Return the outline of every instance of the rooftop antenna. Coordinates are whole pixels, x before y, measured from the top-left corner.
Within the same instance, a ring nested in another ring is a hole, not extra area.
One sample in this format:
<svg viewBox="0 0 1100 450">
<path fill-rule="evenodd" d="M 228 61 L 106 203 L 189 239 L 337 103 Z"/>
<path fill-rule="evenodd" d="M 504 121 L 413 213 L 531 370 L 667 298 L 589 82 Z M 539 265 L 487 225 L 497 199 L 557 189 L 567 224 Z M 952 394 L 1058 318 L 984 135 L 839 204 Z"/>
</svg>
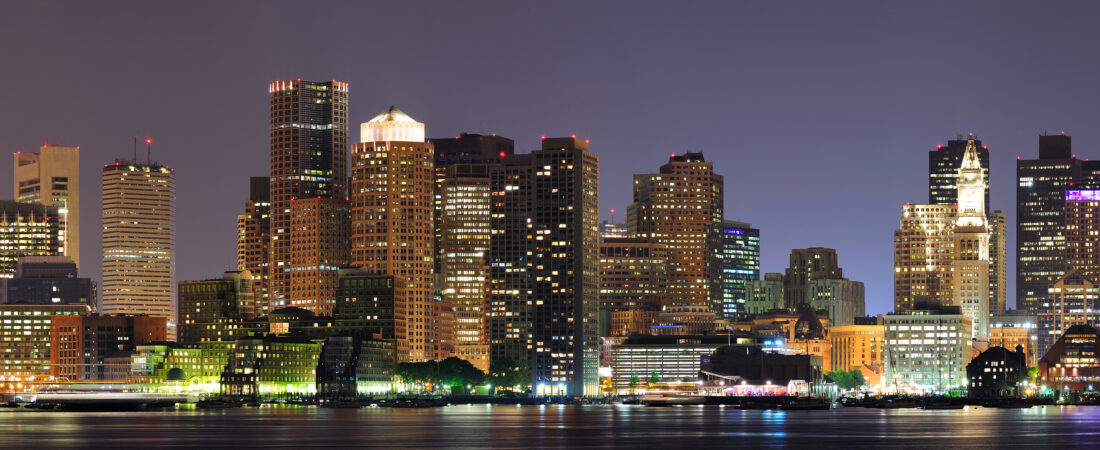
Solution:
<svg viewBox="0 0 1100 450">
<path fill-rule="evenodd" d="M 611 223 L 615 223 L 614 216 L 615 210 L 616 209 L 612 208 L 610 210 L 610 215 Z"/>
<path fill-rule="evenodd" d="M 146 140 L 147 146 L 147 165 L 151 165 L 151 138 L 147 138 Z"/>
<path fill-rule="evenodd" d="M 137 161 L 137 138 L 138 137 L 134 136 L 133 147 L 133 160 L 135 164 Z"/>
</svg>

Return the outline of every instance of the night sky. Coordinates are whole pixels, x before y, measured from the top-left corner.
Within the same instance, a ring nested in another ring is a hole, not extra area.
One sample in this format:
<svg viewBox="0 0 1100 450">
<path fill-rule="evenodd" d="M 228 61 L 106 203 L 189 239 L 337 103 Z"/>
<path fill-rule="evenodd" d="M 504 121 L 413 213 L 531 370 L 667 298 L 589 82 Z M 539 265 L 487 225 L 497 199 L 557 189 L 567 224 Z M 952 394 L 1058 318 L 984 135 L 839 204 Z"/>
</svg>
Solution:
<svg viewBox="0 0 1100 450">
<path fill-rule="evenodd" d="M 278 79 L 342 80 L 350 83 L 350 138 L 358 143 L 358 125 L 393 104 L 426 124 L 429 137 L 449 137 L 461 132 L 494 133 L 514 138 L 519 152 L 538 148 L 540 135 L 587 137 L 601 160 L 601 210 L 616 209 L 616 221 L 622 222 L 631 196 L 631 174 L 654 172 L 672 152 L 701 151 L 725 177 L 726 218 L 751 222 L 762 229 L 763 271 L 783 271 L 790 248 L 821 246 L 837 248 L 845 276 L 866 283 L 867 313 L 888 313 L 892 303 L 892 237 L 904 202 L 927 203 L 927 151 L 961 133 L 974 132 L 992 151 L 992 208 L 1006 210 L 1009 222 L 1008 303 L 1014 304 L 1014 157 L 1035 158 L 1039 133 L 1070 133 L 1079 157 L 1100 157 L 1100 38 L 1100 3 L 1020 2 L 566 2 L 520 1 L 490 2 L 6 2 L 0 15 L 0 150 L 34 151 L 44 142 L 82 147 L 83 275 L 99 279 L 100 165 L 131 154 L 133 136 L 153 138 L 153 158 L 177 170 L 177 279 L 208 279 L 235 268 L 235 221 L 248 194 L 248 176 L 268 175 L 268 83 Z M 0 197 L 11 198 L 11 159 L 0 170 Z"/>
</svg>

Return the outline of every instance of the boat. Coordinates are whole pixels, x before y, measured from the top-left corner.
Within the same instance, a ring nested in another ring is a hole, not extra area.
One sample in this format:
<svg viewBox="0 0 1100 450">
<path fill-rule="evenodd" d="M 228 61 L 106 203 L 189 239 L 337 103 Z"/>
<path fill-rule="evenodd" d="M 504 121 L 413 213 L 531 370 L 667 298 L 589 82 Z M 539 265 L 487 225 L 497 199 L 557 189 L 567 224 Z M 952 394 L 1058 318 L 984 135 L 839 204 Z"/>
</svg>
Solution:
<svg viewBox="0 0 1100 450">
<path fill-rule="evenodd" d="M 196 408 L 209 409 L 217 409 L 238 408 L 242 406 L 242 402 L 223 400 L 225 399 L 205 399 L 196 403 Z"/>
<path fill-rule="evenodd" d="M 785 411 L 808 410 L 828 410 L 832 408 L 832 403 L 824 400 L 810 399 L 796 399 L 780 406 L 779 409 Z"/>
<path fill-rule="evenodd" d="M 932 402 L 927 402 L 920 405 L 918 409 L 931 410 L 953 410 L 964 409 L 966 405 L 961 403 Z"/>
</svg>

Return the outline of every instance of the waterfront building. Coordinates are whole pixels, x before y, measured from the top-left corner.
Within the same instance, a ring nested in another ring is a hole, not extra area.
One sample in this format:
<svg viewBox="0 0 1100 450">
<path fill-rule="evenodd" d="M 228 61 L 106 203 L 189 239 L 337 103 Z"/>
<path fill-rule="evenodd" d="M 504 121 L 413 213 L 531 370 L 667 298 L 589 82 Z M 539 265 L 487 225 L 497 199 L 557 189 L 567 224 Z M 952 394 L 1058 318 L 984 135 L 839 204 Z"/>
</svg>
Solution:
<svg viewBox="0 0 1100 450">
<path fill-rule="evenodd" d="M 937 149 L 929 151 L 929 205 L 951 205 L 958 202 L 958 189 L 957 182 L 968 145 L 972 140 L 983 174 L 982 181 L 986 187 L 984 193 L 984 203 L 987 209 L 983 212 L 988 214 L 990 170 L 990 153 L 988 147 L 982 144 L 981 140 L 973 138 L 973 134 L 966 138 L 960 135 L 955 139 L 948 140 L 946 145 L 937 145 Z"/>
<path fill-rule="evenodd" d="M 246 321 L 259 315 L 252 284 L 255 277 L 248 271 L 226 271 L 222 278 L 197 281 L 186 281 L 178 283 L 179 313 L 178 342 L 186 344 L 213 341 L 232 340 L 246 336 L 257 329 Z"/>
<path fill-rule="evenodd" d="M 629 395 L 635 389 L 644 387 L 644 383 L 655 375 L 658 380 L 669 382 L 694 381 L 698 379 L 701 357 L 712 354 L 718 347 L 734 344 L 755 344 L 755 339 L 747 332 L 724 335 L 637 336 L 630 337 L 611 347 L 611 361 L 612 383 L 616 392 Z"/>
<path fill-rule="evenodd" d="M 783 273 L 765 273 L 762 280 L 751 280 L 748 284 L 748 293 L 745 306 L 745 311 L 748 316 L 752 316 L 766 313 L 773 310 L 785 308 Z"/>
<path fill-rule="evenodd" d="M 36 153 L 18 152 L 14 153 L 13 176 L 13 189 L 16 201 L 23 203 L 33 203 L 56 207 L 58 214 L 60 245 L 60 254 L 69 257 L 79 268 L 80 262 L 80 204 L 79 147 L 58 146 L 46 144 Z"/>
<path fill-rule="evenodd" d="M 954 240 L 953 231 L 957 208 L 954 204 L 944 205 L 923 205 L 905 204 L 899 229 L 894 231 L 894 311 L 911 310 L 915 301 L 922 300 L 950 304 L 953 300 L 951 285 L 952 281 L 953 248 Z"/>
<path fill-rule="evenodd" d="M 348 121 L 348 84 L 340 81 L 315 82 L 298 80 L 273 81 L 269 86 L 270 104 L 269 114 L 270 174 L 269 185 L 271 249 L 268 286 L 269 310 L 290 306 L 308 308 L 319 314 L 329 314 L 334 303 L 338 269 L 348 264 L 346 199 L 347 195 Z"/>
<path fill-rule="evenodd" d="M 972 318 L 961 313 L 958 306 L 941 306 L 919 303 L 912 309 L 884 316 L 886 348 L 884 385 L 888 387 L 943 391 L 963 388 L 965 384 L 965 369 L 972 357 Z"/>
<path fill-rule="evenodd" d="M 1026 360 L 1029 367 L 1035 367 L 1037 363 L 1038 331 L 1038 324 L 1037 317 L 1022 310 L 1009 310 L 1004 313 L 991 317 L 989 333 L 989 345 L 1013 349 L 1017 346 L 1021 346 L 1026 356 Z"/>
<path fill-rule="evenodd" d="M 712 282 L 714 291 L 711 295 L 714 309 L 719 312 L 720 317 L 727 320 L 735 320 L 745 315 L 745 304 L 748 298 L 748 283 L 760 278 L 760 230 L 752 227 L 750 223 L 725 220 L 719 226 L 716 234 L 717 244 L 714 249 L 716 261 Z"/>
<path fill-rule="evenodd" d="M 623 238 L 608 238 L 599 244 L 600 259 L 599 272 L 599 288 L 600 310 L 615 312 L 638 310 L 648 310 L 655 311 L 663 307 L 666 291 L 668 255 L 665 245 L 645 239 Z"/>
<path fill-rule="evenodd" d="M 956 183 L 959 190 L 956 217 L 953 229 L 952 293 L 955 300 L 950 304 L 960 305 L 962 313 L 973 318 L 973 332 L 975 336 L 984 336 L 988 334 L 990 290 L 989 227 L 984 200 L 987 186 L 984 181 L 984 171 L 979 161 L 975 142 L 971 139 L 968 143 Z"/>
<path fill-rule="evenodd" d="M 370 340 L 391 342 L 395 349 L 397 361 L 407 361 L 409 353 L 408 349 L 407 302 L 404 284 L 400 276 L 375 274 L 359 269 L 341 269 L 340 274 L 337 302 L 334 314 L 334 321 L 339 333 Z"/>
<path fill-rule="evenodd" d="M 829 329 L 823 325 L 813 308 L 807 305 L 803 305 L 798 308 L 798 317 L 785 344 L 786 349 L 797 354 L 817 355 L 821 357 L 823 371 L 827 372 L 831 371 L 831 342 L 829 336 Z"/>
<path fill-rule="evenodd" d="M 125 382 L 131 369 L 130 355 L 136 350 L 136 346 L 167 340 L 167 319 L 163 317 L 137 316 L 111 316 L 59 315 L 52 318 L 50 326 L 50 376 L 63 377 L 70 381 L 104 381 Z"/>
<path fill-rule="evenodd" d="M 761 345 L 755 344 L 746 345 L 722 345 L 713 354 L 701 356 L 700 371 L 704 378 L 718 378 L 731 381 L 742 381 L 745 385 L 786 387 L 793 381 L 800 381 L 810 385 L 822 383 L 824 375 L 822 356 L 806 354 L 787 354 L 765 350 Z"/>
<path fill-rule="evenodd" d="M 660 167 L 659 173 L 634 175 L 633 202 L 628 208 L 628 225 L 631 235 L 638 238 L 646 238 L 665 245 L 669 253 L 668 306 L 705 306 L 713 309 L 710 281 L 715 273 L 714 247 L 717 243 L 714 235 L 723 220 L 724 178 L 714 172 L 713 162 L 707 162 L 702 153 L 689 152 L 682 155 L 670 155 L 668 163 Z"/>
<path fill-rule="evenodd" d="M 434 291 L 435 250 L 433 243 L 434 229 L 433 220 L 435 175 L 433 146 L 424 140 L 424 125 L 393 106 L 361 125 L 361 140 L 352 147 L 351 240 L 351 264 L 370 273 L 400 276 L 404 283 L 409 361 L 440 360 L 453 355 L 453 306 L 437 298 Z"/>
<path fill-rule="evenodd" d="M 867 385 L 875 386 L 880 385 L 882 375 L 884 371 L 885 345 L 885 326 L 879 323 L 858 324 L 829 327 L 829 336 L 831 348 L 831 360 L 830 365 L 833 370 L 859 370 L 863 372 L 865 381 Z"/>
<path fill-rule="evenodd" d="M 14 278 L 0 278 L 0 303 L 59 304 L 85 304 L 97 311 L 96 285 L 90 278 L 78 278 L 76 265 L 67 256 L 30 256 L 18 258 Z"/>
<path fill-rule="evenodd" d="M 51 329 L 53 317 L 91 314 L 91 308 L 87 305 L 75 304 L 59 305 L 0 304 L 0 346 L 3 350 L 0 354 L 0 381 L 20 381 L 28 377 L 46 377 L 51 375 Z"/>
<path fill-rule="evenodd" d="M 493 200 L 490 219 L 491 229 L 489 258 L 490 282 L 490 311 L 489 324 L 491 361 L 510 361 L 529 364 L 533 345 L 531 339 L 531 292 L 533 267 L 531 258 L 534 235 L 532 212 L 534 205 L 533 179 L 534 167 L 531 154 L 521 154 L 508 157 L 491 169 L 490 178 Z"/>
<path fill-rule="evenodd" d="M 175 271 L 175 174 L 173 170 L 158 163 L 141 164 L 135 161 L 116 160 L 103 168 L 102 189 L 103 259 L 102 264 L 101 313 L 108 314 L 146 315 L 168 318 L 169 339 L 175 339 L 176 312 Z"/>
<path fill-rule="evenodd" d="M 532 152 L 532 236 L 531 298 L 532 382 L 536 395 L 598 395 L 599 323 L 599 258 L 598 235 L 599 205 L 599 158 L 588 149 L 588 141 L 570 137 L 542 139 L 541 150 Z"/>
<path fill-rule="evenodd" d="M 968 396 L 981 398 L 998 397 L 1015 397 L 1020 395 L 1019 385 L 1027 379 L 1028 371 L 1027 358 L 1022 346 L 1015 346 L 1015 352 L 1000 346 L 992 346 L 970 362 L 966 369 L 968 381 Z"/>
<path fill-rule="evenodd" d="M 237 217 L 237 271 L 249 271 L 252 276 L 252 289 L 256 304 L 255 309 L 257 314 L 265 314 L 269 311 L 271 302 L 269 287 L 272 269 L 270 177 L 250 177 L 250 197 L 245 203 L 244 213 Z"/>
<path fill-rule="evenodd" d="M 1048 385 L 1058 392 L 1065 393 L 1069 391 L 1079 392 L 1094 391 L 1095 384 L 1100 383 L 1100 359 L 1096 356 L 1100 354 L 1100 331 L 1088 324 L 1076 324 L 1067 328 L 1063 333 L 1038 361 L 1038 383 Z"/>
<path fill-rule="evenodd" d="M 614 223 L 607 221 L 603 221 L 600 225 L 600 232 L 599 239 L 601 243 L 608 239 L 623 238 L 627 238 L 631 237 L 628 227 L 625 223 Z"/>
<path fill-rule="evenodd" d="M 187 345 L 170 342 L 154 342 L 136 346 L 131 361 L 129 381 L 149 391 L 166 391 L 216 394 L 221 391 L 220 381 L 236 342 L 227 339 L 226 341 L 211 341 Z"/>
<path fill-rule="evenodd" d="M 221 377 L 221 385 L 222 393 L 230 395 L 253 395 L 268 396 L 291 395 L 314 395 L 317 391 L 316 370 L 323 343 L 295 337 L 282 337 L 268 336 L 237 339 Z"/>
<path fill-rule="evenodd" d="M 0 201 L 0 278 L 10 278 L 14 277 L 19 259 L 28 256 L 58 256 L 61 252 L 61 232 L 59 226 L 59 215 L 57 207 L 31 203 L 22 203 L 14 201 Z"/>
<path fill-rule="evenodd" d="M 443 304 L 453 308 L 454 352 L 457 357 L 467 361 L 483 372 L 488 372 L 490 364 L 489 351 L 488 320 L 489 269 L 488 258 L 491 230 L 490 222 L 491 196 L 489 166 L 485 164 L 452 164 L 445 172 L 445 178 L 439 183 L 437 195 L 441 208 L 438 219 L 439 237 L 437 259 L 438 273 L 437 284 Z"/>
<path fill-rule="evenodd" d="M 369 395 L 393 392 L 395 349 L 392 342 L 364 340 L 349 336 L 334 336 L 325 340 L 318 360 L 316 372 L 316 391 L 321 396 L 331 398 L 344 398 L 359 395 Z"/>
<path fill-rule="evenodd" d="M 1071 268 L 1048 289 L 1048 297 L 1041 302 L 1036 315 L 1038 323 L 1038 341 L 1037 354 L 1045 354 L 1068 327 L 1079 324 L 1093 326 L 1100 323 L 1100 285 Z"/>
<path fill-rule="evenodd" d="M 1081 163 L 1072 153 L 1070 135 L 1039 135 L 1039 158 L 1032 160 L 1017 159 L 1016 230 L 1016 292 L 1017 308 L 1026 310 L 1031 313 L 1039 313 L 1043 300 L 1047 297 L 1048 288 L 1064 274 L 1066 268 L 1065 213 L 1066 190 L 1073 188 L 1073 183 L 1081 177 Z"/>
</svg>

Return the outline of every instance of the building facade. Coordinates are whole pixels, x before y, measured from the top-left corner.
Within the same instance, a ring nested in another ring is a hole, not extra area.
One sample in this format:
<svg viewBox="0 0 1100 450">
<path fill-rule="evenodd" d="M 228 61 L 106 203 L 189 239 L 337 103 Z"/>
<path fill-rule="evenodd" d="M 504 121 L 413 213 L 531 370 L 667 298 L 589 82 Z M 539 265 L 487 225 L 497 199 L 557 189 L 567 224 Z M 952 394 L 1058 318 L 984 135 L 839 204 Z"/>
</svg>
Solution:
<svg viewBox="0 0 1100 450">
<path fill-rule="evenodd" d="M 137 316 L 105 316 L 63 315 L 52 317 L 50 327 L 50 376 L 66 378 L 71 381 L 96 381 L 109 380 L 117 382 L 125 382 L 131 367 L 130 358 L 137 346 L 155 342 L 167 341 L 167 320 L 163 317 Z"/>
<path fill-rule="evenodd" d="M 31 256 L 56 256 L 62 253 L 61 231 L 59 225 L 58 209 L 56 207 L 30 203 L 23 203 L 12 201 L 0 201 L 0 278 L 14 278 L 19 258 Z"/>
<path fill-rule="evenodd" d="M 636 310 L 658 311 L 664 303 L 666 291 L 668 254 L 665 246 L 646 239 L 618 238 L 606 238 L 599 244 L 600 262 L 599 295 L 601 311 L 610 311 L 614 312 Z"/>
<path fill-rule="evenodd" d="M 750 223 L 724 220 L 715 234 L 717 241 L 715 250 L 716 265 L 715 276 L 712 280 L 714 287 L 711 297 L 713 302 L 712 308 L 719 312 L 721 318 L 734 321 L 745 314 L 745 304 L 748 298 L 748 283 L 760 278 L 760 230 L 752 227 Z"/>
<path fill-rule="evenodd" d="M 1070 135 L 1039 135 L 1039 158 L 1032 160 L 1017 160 L 1016 228 L 1016 294 L 1017 308 L 1026 310 L 1032 313 L 1039 313 L 1042 301 L 1046 297 L 1048 288 L 1063 275 L 1066 267 L 1065 224 L 1065 193 L 1081 175 L 1081 163 L 1072 153 Z"/>
<path fill-rule="evenodd" d="M 424 126 L 396 108 L 392 107 L 361 125 L 361 142 L 354 145 L 352 150 L 351 237 L 351 264 L 372 273 L 394 275 L 402 278 L 405 284 L 409 361 L 441 360 L 453 354 L 453 307 L 435 296 L 434 285 L 434 229 L 433 220 L 435 173 L 433 166 L 434 154 L 432 145 L 424 140 Z"/>
<path fill-rule="evenodd" d="M 880 324 L 860 324 L 858 325 L 832 326 L 829 330 L 829 337 L 831 344 L 831 366 L 833 370 L 859 370 L 864 373 L 864 377 L 867 384 L 873 386 L 879 385 L 884 370 L 885 350 L 885 326 Z"/>
<path fill-rule="evenodd" d="M 179 306 L 178 342 L 186 344 L 215 341 L 227 341 L 247 336 L 249 332 L 256 331 L 256 327 L 249 325 L 246 321 L 262 314 L 257 305 L 253 285 L 254 278 L 248 270 L 225 272 L 221 279 L 179 282 Z"/>
<path fill-rule="evenodd" d="M 894 311 L 910 310 L 917 300 L 926 300 L 948 305 L 953 301 L 952 284 L 953 250 L 954 240 L 953 231 L 957 208 L 953 205 L 920 205 L 908 204 L 903 207 L 903 212 L 900 227 L 894 233 Z"/>
<path fill-rule="evenodd" d="M 176 312 L 175 273 L 175 174 L 173 170 L 158 163 L 140 164 L 135 161 L 116 161 L 103 167 L 102 197 L 103 250 L 101 300 L 103 314 L 147 315 L 168 318 L 170 339 L 175 337 Z"/>
<path fill-rule="evenodd" d="M 340 81 L 318 82 L 297 80 L 275 81 L 269 85 L 270 206 L 271 258 L 268 290 L 270 311 L 287 305 L 308 308 L 318 313 L 329 313 L 335 298 L 336 280 L 338 269 L 347 264 L 347 246 L 334 244 L 347 241 L 346 207 L 341 203 L 347 200 L 348 110 L 348 84 Z"/>
<path fill-rule="evenodd" d="M 655 174 L 639 174 L 634 176 L 633 202 L 628 208 L 628 228 L 632 236 L 649 239 L 665 245 L 669 252 L 668 305 L 673 306 L 705 306 L 713 308 L 710 279 L 714 276 L 714 234 L 723 220 L 724 178 L 714 172 L 713 163 L 705 160 L 702 153 L 688 153 L 681 155 L 670 155 L 669 161 Z"/>
<path fill-rule="evenodd" d="M 1041 357 L 1038 366 L 1038 383 L 1046 384 L 1061 393 L 1093 391 L 1092 387 L 1100 381 L 1100 331 L 1090 325 L 1077 324 L 1069 327 Z"/>
<path fill-rule="evenodd" d="M 1039 304 L 1039 312 L 1036 316 L 1038 323 L 1038 341 L 1037 354 L 1045 354 L 1068 328 L 1074 325 L 1085 325 L 1096 326 L 1100 321 L 1100 285 L 1071 269 L 1055 282 L 1048 290 L 1048 297 Z"/>
<path fill-rule="evenodd" d="M 948 140 L 946 145 L 937 145 L 937 149 L 929 151 L 929 205 L 951 205 L 958 202 L 958 188 L 957 183 L 959 172 L 969 143 L 973 142 L 980 166 L 983 170 L 983 181 L 986 188 L 984 192 L 984 202 L 987 208 L 985 213 L 989 213 L 988 208 L 989 203 L 990 155 L 989 149 L 971 134 L 967 139 L 960 135 L 956 139 Z"/>
<path fill-rule="evenodd" d="M 954 223 L 953 234 L 952 289 L 954 300 L 951 304 L 960 306 L 962 313 L 973 318 L 972 332 L 977 336 L 987 336 L 990 313 L 990 268 L 989 247 L 990 229 L 986 213 L 985 198 L 987 187 L 984 181 L 984 170 L 980 164 L 977 151 L 977 146 L 972 139 L 968 144 L 956 182 L 958 189 L 957 215 Z"/>
<path fill-rule="evenodd" d="M 749 291 L 745 311 L 748 315 L 752 316 L 762 314 L 777 309 L 785 308 L 783 273 L 765 273 L 762 280 L 756 280 L 750 281 L 748 285 Z"/>
<path fill-rule="evenodd" d="M 86 305 L 51 305 L 5 304 L 0 306 L 0 345 L 4 350 L 0 355 L 0 376 L 6 381 L 20 381 L 28 377 L 43 377 L 51 375 L 51 330 L 53 317 L 91 314 L 91 308 Z"/>
<path fill-rule="evenodd" d="M 47 145 L 41 147 L 37 153 L 16 152 L 14 156 L 13 189 L 16 201 L 26 203 L 35 203 L 57 208 L 62 255 L 67 256 L 79 267 L 80 263 L 80 226 L 79 147 Z"/>
<path fill-rule="evenodd" d="M 959 312 L 959 307 L 944 307 L 932 309 L 917 304 L 917 308 L 885 316 L 885 367 L 884 386 L 898 388 L 939 391 L 945 391 L 965 388 L 966 378 L 966 366 L 972 358 L 972 318 Z"/>
<path fill-rule="evenodd" d="M 61 304 L 84 304 L 98 310 L 96 285 L 90 278 L 78 278 L 76 265 L 66 256 L 30 256 L 19 258 L 14 278 L 0 278 L 0 303 Z"/>
<path fill-rule="evenodd" d="M 247 271 L 252 274 L 252 287 L 258 312 L 263 314 L 270 310 L 270 298 L 269 287 L 272 268 L 271 228 L 270 177 L 250 177 L 250 197 L 245 203 L 244 213 L 237 217 L 237 271 Z"/>
</svg>

